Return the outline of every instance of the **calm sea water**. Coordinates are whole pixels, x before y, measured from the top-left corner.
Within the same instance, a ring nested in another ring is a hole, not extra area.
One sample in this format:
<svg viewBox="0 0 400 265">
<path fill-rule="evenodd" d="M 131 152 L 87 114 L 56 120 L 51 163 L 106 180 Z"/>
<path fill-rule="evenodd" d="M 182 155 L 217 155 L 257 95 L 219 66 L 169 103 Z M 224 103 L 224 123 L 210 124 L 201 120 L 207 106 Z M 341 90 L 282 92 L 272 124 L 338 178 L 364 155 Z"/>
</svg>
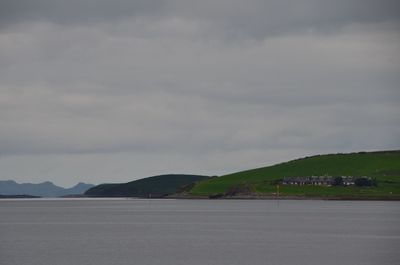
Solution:
<svg viewBox="0 0 400 265">
<path fill-rule="evenodd" d="M 61 199 L 57 200 L 0 200 L 0 265 L 78 265 L 82 264 L 105 265 L 133 264 L 144 265 L 177 265 L 184 264 L 203 265 L 264 264 L 327 265 L 331 264 L 366 265 L 370 264 L 385 265 L 400 264 L 400 202 L 315 201 L 267 201 L 225 200 L 157 200 L 114 199 Z"/>
</svg>

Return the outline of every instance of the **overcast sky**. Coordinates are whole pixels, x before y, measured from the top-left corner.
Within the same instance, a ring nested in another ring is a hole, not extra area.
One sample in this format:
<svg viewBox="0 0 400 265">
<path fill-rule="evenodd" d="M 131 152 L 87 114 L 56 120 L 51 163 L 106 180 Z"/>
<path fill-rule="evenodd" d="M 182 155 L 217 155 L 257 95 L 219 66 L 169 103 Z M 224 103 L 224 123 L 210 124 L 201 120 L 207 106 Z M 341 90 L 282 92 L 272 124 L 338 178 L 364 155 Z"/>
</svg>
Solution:
<svg viewBox="0 0 400 265">
<path fill-rule="evenodd" d="M 400 149 L 400 2 L 396 0 L 272 0 L 204 0 L 200 1 L 182 0 L 0 0 L 0 179 L 13 179 L 19 182 L 39 182 L 48 180 L 63 186 L 70 186 L 80 181 L 97 184 L 105 182 L 121 182 L 164 173 L 192 173 L 218 175 L 272 164 L 309 155 L 329 153 L 394 149 Z"/>
</svg>

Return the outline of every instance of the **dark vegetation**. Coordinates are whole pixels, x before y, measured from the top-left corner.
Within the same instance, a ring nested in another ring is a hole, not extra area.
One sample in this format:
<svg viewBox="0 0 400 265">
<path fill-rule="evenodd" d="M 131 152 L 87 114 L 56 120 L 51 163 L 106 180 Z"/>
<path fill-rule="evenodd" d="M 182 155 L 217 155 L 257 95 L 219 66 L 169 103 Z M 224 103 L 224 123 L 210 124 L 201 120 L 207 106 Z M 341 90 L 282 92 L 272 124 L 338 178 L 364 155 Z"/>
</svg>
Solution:
<svg viewBox="0 0 400 265">
<path fill-rule="evenodd" d="M 85 192 L 85 196 L 96 197 L 128 197 L 161 198 L 178 192 L 183 193 L 190 190 L 194 185 L 195 182 L 209 178 L 207 176 L 176 174 L 170 174 L 168 175 L 163 175 L 146 178 L 120 184 L 102 184 L 94 187 Z"/>
<path fill-rule="evenodd" d="M 20 199 L 35 198 L 41 198 L 40 196 L 24 195 L 0 195 L 0 199 Z"/>
<path fill-rule="evenodd" d="M 355 185 L 359 187 L 368 187 L 377 186 L 377 181 L 376 179 L 364 178 L 358 178 L 356 179 L 355 180 Z"/>
<path fill-rule="evenodd" d="M 336 186 L 342 186 L 343 185 L 343 181 L 342 177 L 336 177 L 335 176 L 333 185 Z"/>
</svg>

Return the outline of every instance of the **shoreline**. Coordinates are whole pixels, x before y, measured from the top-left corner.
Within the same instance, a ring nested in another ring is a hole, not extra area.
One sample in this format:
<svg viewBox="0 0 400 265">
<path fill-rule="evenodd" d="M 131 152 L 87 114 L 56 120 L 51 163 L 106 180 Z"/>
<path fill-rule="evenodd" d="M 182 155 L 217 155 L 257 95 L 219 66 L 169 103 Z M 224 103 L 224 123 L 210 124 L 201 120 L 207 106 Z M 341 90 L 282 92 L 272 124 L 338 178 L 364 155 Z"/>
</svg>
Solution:
<svg viewBox="0 0 400 265">
<path fill-rule="evenodd" d="M 151 198 L 145 197 L 128 197 L 120 196 L 122 197 L 115 196 L 111 197 L 91 196 L 73 196 L 51 197 L 44 197 L 24 195 L 0 195 L 0 201 L 9 199 L 16 200 L 31 200 L 29 199 L 42 200 L 40 199 L 49 200 L 53 199 L 56 200 L 60 200 L 67 199 L 65 200 L 94 199 L 129 199 L 152 200 L 300 200 L 298 201 L 307 200 L 334 201 L 400 201 L 400 196 L 394 196 L 390 197 L 382 196 L 331 196 L 294 196 L 254 195 L 247 195 L 225 196 L 212 197 L 205 195 L 182 195 L 175 194 L 162 197 L 155 197 Z"/>
<path fill-rule="evenodd" d="M 224 196 L 212 198 L 208 196 L 192 195 L 173 195 L 165 197 L 167 199 L 186 199 L 190 200 L 193 199 L 216 200 L 330 200 L 341 201 L 339 200 L 348 201 L 400 201 L 400 196 L 394 196 L 390 197 L 382 196 L 330 196 L 332 197 L 326 196 L 284 196 L 262 195 L 246 195 L 228 196 Z"/>
</svg>

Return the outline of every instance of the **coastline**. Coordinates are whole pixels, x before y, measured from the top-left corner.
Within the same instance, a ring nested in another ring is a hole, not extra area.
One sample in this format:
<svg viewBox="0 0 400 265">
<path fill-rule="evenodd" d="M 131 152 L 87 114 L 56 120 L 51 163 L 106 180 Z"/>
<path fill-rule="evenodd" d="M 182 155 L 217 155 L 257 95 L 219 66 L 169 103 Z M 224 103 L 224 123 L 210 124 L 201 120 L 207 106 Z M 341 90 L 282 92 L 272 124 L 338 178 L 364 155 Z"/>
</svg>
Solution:
<svg viewBox="0 0 400 265">
<path fill-rule="evenodd" d="M 400 201 L 400 196 L 292 196 L 294 195 L 287 196 L 265 195 L 247 195 L 225 196 L 221 196 L 212 198 L 212 197 L 204 195 L 205 196 L 197 195 L 178 195 L 176 194 L 165 197 L 165 199 L 185 199 L 192 200 L 190 199 L 209 200 L 330 200 L 341 201 L 339 200 L 348 201 Z"/>
</svg>

